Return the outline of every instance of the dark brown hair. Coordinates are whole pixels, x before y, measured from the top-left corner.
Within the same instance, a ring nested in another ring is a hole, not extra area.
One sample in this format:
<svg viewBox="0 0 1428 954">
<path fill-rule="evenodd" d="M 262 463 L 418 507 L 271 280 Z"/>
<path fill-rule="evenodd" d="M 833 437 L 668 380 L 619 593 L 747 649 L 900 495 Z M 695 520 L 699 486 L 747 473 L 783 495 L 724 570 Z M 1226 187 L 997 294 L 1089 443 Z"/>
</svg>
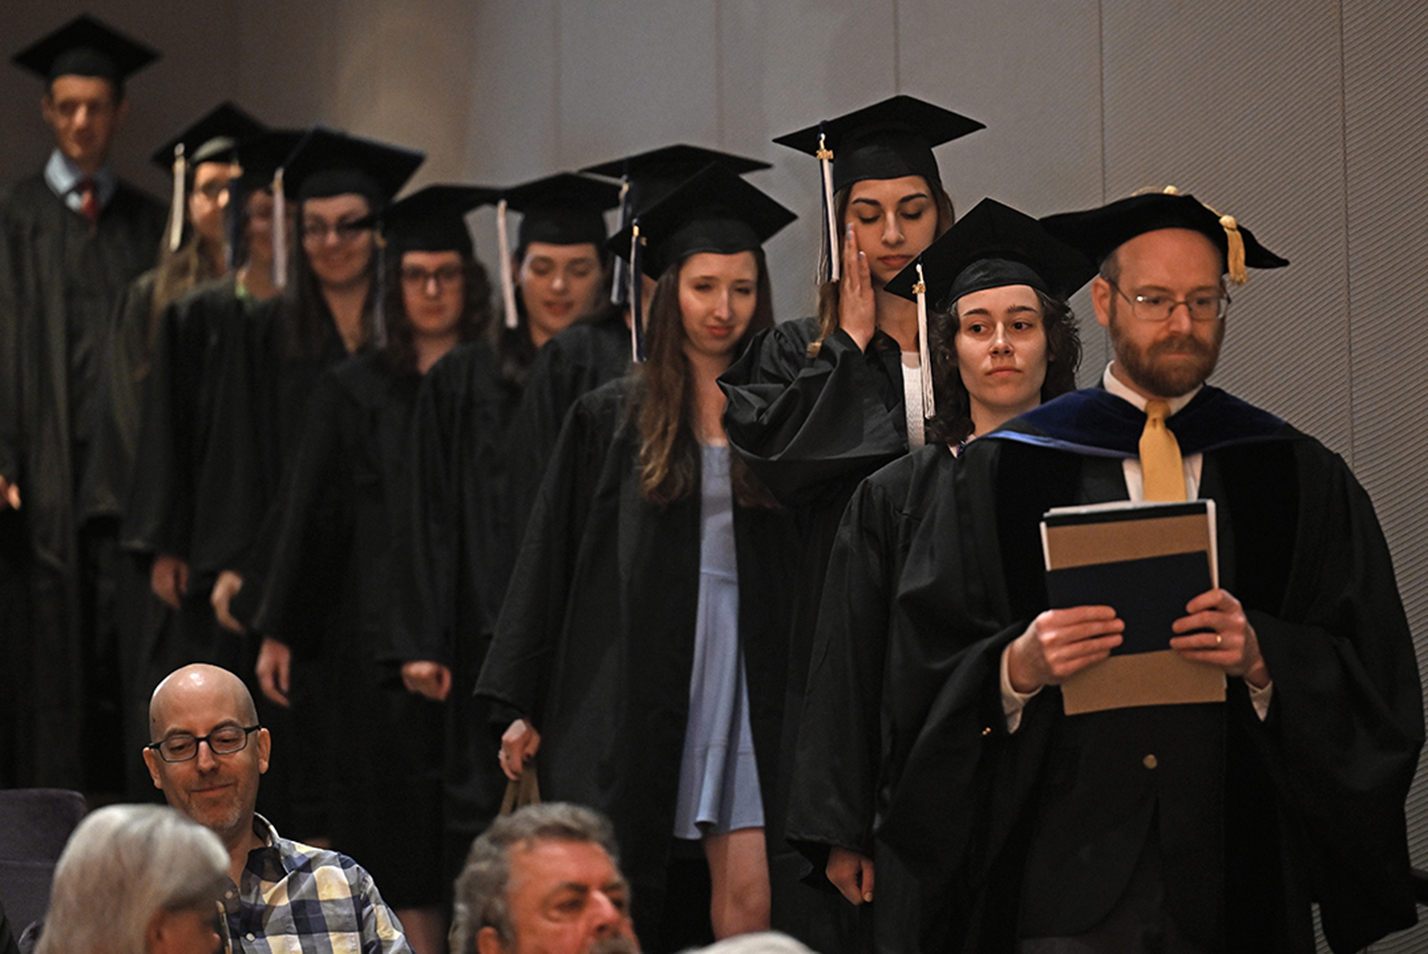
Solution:
<svg viewBox="0 0 1428 954">
<path fill-rule="evenodd" d="M 698 490 L 700 454 L 695 418 L 696 408 L 695 379 L 684 351 L 685 335 L 679 301 L 679 277 L 684 260 L 670 266 L 659 278 L 646 319 L 647 362 L 637 367 L 637 390 L 630 407 L 640 433 L 640 490 L 645 500 L 660 507 L 673 503 Z M 777 507 L 773 497 L 736 453 L 731 456 L 731 479 L 735 501 L 744 506 Z M 763 250 L 753 249 L 758 271 L 757 300 L 750 325 L 735 347 L 737 354 L 757 332 L 773 325 L 772 296 Z"/>
<path fill-rule="evenodd" d="M 400 374 L 417 374 L 417 357 L 413 327 L 406 312 L 401 275 L 403 254 L 390 254 L 386 257 L 383 296 L 383 315 L 386 325 L 386 341 L 382 353 L 389 367 Z M 492 321 L 491 284 L 485 267 L 478 260 L 462 255 L 464 299 L 457 325 L 458 341 L 462 343 L 474 340 L 484 333 Z"/>
<path fill-rule="evenodd" d="M 973 432 L 969 394 L 961 377 L 955 341 L 960 322 L 955 304 L 951 313 L 929 313 L 929 342 L 937 412 L 928 422 L 930 439 L 950 444 L 960 443 Z M 1040 392 L 1040 399 L 1043 403 L 1076 388 L 1075 376 L 1081 357 L 1081 345 L 1074 315 L 1068 305 L 1037 290 L 1036 294 L 1040 303 L 1047 344 L 1047 370 Z"/>
<path fill-rule="evenodd" d="M 828 281 L 820 284 L 817 291 L 816 313 L 819 325 L 817 338 L 808 346 L 808 357 L 816 356 L 824 340 L 839 329 L 839 281 Z M 928 185 L 938 208 L 938 221 L 934 238 L 939 237 L 951 227 L 955 218 L 954 208 L 950 197 L 940 183 L 928 181 Z M 840 241 L 829 253 L 835 255 L 841 255 L 842 235 L 846 228 L 846 218 L 852 185 L 836 193 L 834 200 L 835 221 L 840 223 Z"/>
</svg>

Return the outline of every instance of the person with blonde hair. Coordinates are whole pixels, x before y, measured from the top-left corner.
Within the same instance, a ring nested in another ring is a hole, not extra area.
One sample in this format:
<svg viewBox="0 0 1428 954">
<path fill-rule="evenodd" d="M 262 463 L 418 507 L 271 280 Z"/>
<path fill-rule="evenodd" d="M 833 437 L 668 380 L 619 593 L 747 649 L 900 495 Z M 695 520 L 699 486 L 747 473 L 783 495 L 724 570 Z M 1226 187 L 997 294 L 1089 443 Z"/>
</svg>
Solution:
<svg viewBox="0 0 1428 954">
<path fill-rule="evenodd" d="M 228 854 L 215 834 L 168 807 L 151 805 L 111 805 L 88 815 L 73 833 L 55 869 L 50 905 L 36 954 L 205 954 L 216 950 L 220 942 L 215 926 L 228 866 Z"/>
</svg>

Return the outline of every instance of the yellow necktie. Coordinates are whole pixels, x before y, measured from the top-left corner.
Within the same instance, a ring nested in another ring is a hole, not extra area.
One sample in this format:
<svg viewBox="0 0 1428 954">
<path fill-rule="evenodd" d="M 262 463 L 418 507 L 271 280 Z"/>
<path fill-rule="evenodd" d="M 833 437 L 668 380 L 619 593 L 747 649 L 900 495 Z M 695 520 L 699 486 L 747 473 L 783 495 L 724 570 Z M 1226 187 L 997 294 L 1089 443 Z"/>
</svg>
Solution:
<svg viewBox="0 0 1428 954">
<path fill-rule="evenodd" d="M 1152 398 L 1146 402 L 1147 420 L 1138 446 L 1143 477 L 1144 499 L 1148 501 L 1185 501 L 1186 488 L 1180 451 L 1175 437 L 1164 424 L 1170 410 L 1167 401 Z"/>
</svg>

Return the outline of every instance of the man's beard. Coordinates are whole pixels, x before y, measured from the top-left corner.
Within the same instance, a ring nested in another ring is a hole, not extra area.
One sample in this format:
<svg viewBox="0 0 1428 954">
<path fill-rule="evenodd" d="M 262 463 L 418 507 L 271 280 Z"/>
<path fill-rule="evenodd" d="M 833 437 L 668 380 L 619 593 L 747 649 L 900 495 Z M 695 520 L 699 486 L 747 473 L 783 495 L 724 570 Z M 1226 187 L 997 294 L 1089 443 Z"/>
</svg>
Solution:
<svg viewBox="0 0 1428 954">
<path fill-rule="evenodd" d="M 1184 395 L 1205 382 L 1215 368 L 1224 334 L 1224 322 L 1220 321 L 1215 338 L 1208 344 L 1192 335 L 1186 335 L 1160 340 L 1143 349 L 1121 332 L 1118 318 L 1113 314 L 1109 326 L 1116 362 L 1130 380 L 1142 389 L 1160 397 L 1171 398 Z M 1171 352 L 1179 353 L 1182 360 L 1156 360 Z"/>
</svg>

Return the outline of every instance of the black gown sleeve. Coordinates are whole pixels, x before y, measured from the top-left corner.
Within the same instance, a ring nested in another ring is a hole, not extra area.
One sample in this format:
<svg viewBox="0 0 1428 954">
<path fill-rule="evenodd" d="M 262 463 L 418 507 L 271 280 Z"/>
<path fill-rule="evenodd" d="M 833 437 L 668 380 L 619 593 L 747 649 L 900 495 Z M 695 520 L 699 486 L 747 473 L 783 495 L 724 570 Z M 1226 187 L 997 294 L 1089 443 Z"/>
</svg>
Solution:
<svg viewBox="0 0 1428 954">
<path fill-rule="evenodd" d="M 794 767 L 787 837 L 816 863 L 826 860 L 828 847 L 842 847 L 873 857 L 874 801 L 881 755 L 880 713 L 892 586 L 899 562 L 897 505 L 882 484 L 870 478 L 860 485 L 844 515 L 832 550 L 817 626 Z"/>
<path fill-rule="evenodd" d="M 841 329 L 825 340 L 814 358 L 806 353 L 817 323 L 808 318 L 762 331 L 742 356 L 719 379 L 728 401 L 723 421 L 730 441 L 775 495 L 789 506 L 821 500 L 848 478 L 856 480 L 907 451 L 901 379 L 892 377 L 878 337 L 866 353 Z"/>
<path fill-rule="evenodd" d="M 284 478 L 282 489 L 256 546 L 265 552 L 254 564 L 263 567 L 261 578 L 245 579 L 245 589 L 253 582 L 263 596 L 252 618 L 253 628 L 311 658 L 322 648 L 311 644 L 312 637 L 323 630 L 322 619 L 329 617 L 338 595 L 352 529 L 353 492 L 349 476 L 349 448 L 342 435 L 353 414 L 334 371 L 321 375 L 309 401 L 301 440 Z"/>
<path fill-rule="evenodd" d="M 584 536 L 594 491 L 612 441 L 611 411 L 596 400 L 605 394 L 601 390 L 576 403 L 567 418 L 537 497 L 501 611 L 494 637 L 477 682 L 476 694 L 523 715 L 539 729 L 542 725 L 553 664 L 564 625 L 580 544 Z"/>
</svg>

